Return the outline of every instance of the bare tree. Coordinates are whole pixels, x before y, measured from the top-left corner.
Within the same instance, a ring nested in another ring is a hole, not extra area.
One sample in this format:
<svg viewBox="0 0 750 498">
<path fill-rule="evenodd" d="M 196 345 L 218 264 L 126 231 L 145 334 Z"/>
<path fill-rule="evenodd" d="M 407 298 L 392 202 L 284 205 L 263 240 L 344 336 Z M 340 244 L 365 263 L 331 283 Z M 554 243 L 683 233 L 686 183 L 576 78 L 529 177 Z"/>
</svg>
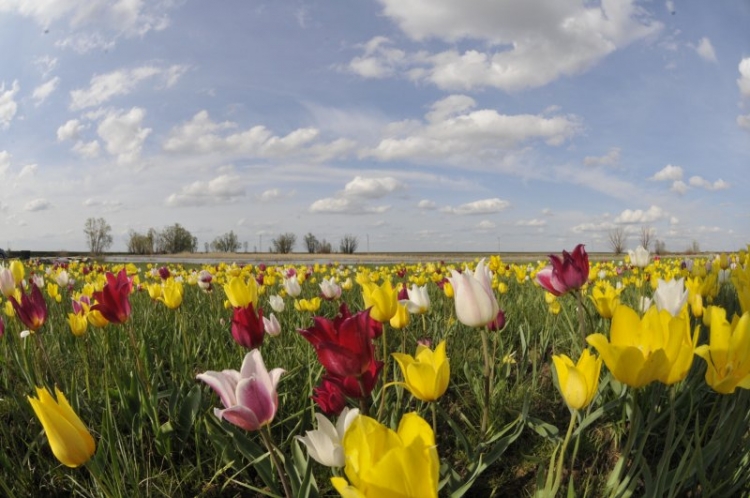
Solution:
<svg viewBox="0 0 750 498">
<path fill-rule="evenodd" d="M 304 243 L 307 250 L 310 254 L 314 253 L 318 251 L 319 242 L 315 236 L 311 232 L 304 236 Z"/>
<path fill-rule="evenodd" d="M 650 246 L 651 240 L 653 234 L 653 230 L 651 227 L 645 226 L 641 227 L 640 236 L 640 243 L 643 248 L 648 250 Z"/>
<path fill-rule="evenodd" d="M 88 218 L 85 223 L 84 228 L 84 232 L 86 236 L 87 242 L 90 252 L 94 255 L 100 255 L 112 245 L 113 241 L 111 233 L 111 227 L 104 218 Z"/>
<path fill-rule="evenodd" d="M 626 245 L 627 239 L 626 233 L 622 227 L 617 227 L 609 232 L 608 236 L 610 247 L 615 255 L 619 255 L 624 253 Z"/>
<path fill-rule="evenodd" d="M 235 233 L 231 231 L 216 238 L 211 244 L 214 251 L 221 252 L 238 252 L 240 247 L 240 243 Z"/>
<path fill-rule="evenodd" d="M 664 255 L 667 251 L 665 242 L 662 240 L 658 240 L 657 238 L 654 243 L 654 253 L 657 255 Z"/>
<path fill-rule="evenodd" d="M 296 236 L 292 233 L 286 232 L 288 233 L 280 234 L 279 236 L 272 240 L 273 252 L 282 254 L 286 254 L 291 253 L 294 246 L 296 242 Z"/>
<path fill-rule="evenodd" d="M 332 251 L 332 244 L 324 239 L 321 239 L 318 244 L 317 251 L 320 254 L 330 254 Z"/>
<path fill-rule="evenodd" d="M 340 242 L 339 248 L 341 253 L 348 254 L 353 254 L 356 250 L 358 246 L 358 241 L 357 237 L 349 234 L 346 234 Z"/>
<path fill-rule="evenodd" d="M 156 239 L 158 235 L 156 231 L 152 228 L 145 234 L 138 233 L 133 230 L 130 231 L 127 246 L 128 252 L 132 254 L 153 254 L 154 252 Z"/>
</svg>

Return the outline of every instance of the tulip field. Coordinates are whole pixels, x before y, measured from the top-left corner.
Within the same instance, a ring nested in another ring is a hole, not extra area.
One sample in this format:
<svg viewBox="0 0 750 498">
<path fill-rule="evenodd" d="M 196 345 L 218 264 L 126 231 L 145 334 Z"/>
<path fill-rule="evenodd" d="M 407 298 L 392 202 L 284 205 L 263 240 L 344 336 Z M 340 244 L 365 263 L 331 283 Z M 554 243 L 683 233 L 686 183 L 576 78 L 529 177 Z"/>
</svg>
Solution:
<svg viewBox="0 0 750 498">
<path fill-rule="evenodd" d="M 593 260 L 580 245 L 532 263 L 508 261 L 491 254 L 468 263 L 438 262 L 357 265 L 332 261 L 324 264 L 108 264 L 89 260 L 48 262 L 8 260 L 0 268 L 0 486 L 0 496 L 164 497 L 325 496 L 362 497 L 582 496 L 729 497 L 750 495 L 750 247 L 735 252 L 659 258 L 641 247 L 625 255 Z"/>
</svg>

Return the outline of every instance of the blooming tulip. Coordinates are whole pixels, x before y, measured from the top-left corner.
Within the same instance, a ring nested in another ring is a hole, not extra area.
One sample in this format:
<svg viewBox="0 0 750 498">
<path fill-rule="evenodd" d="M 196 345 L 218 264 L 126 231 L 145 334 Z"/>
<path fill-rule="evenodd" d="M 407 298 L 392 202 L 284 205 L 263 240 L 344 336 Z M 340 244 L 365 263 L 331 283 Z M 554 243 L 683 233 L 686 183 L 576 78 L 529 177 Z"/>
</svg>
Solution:
<svg viewBox="0 0 750 498">
<path fill-rule="evenodd" d="M 88 320 L 84 314 L 68 313 L 68 323 L 72 333 L 76 336 L 82 336 L 86 332 L 88 324 Z"/>
<path fill-rule="evenodd" d="M 261 346 L 264 338 L 264 325 L 262 309 L 258 309 L 258 313 L 256 314 L 251 303 L 245 307 L 234 308 L 233 313 L 231 331 L 234 340 L 240 345 L 248 349 L 255 349 Z"/>
<path fill-rule="evenodd" d="M 312 399 L 325 414 L 330 416 L 339 414 L 344 408 L 346 404 L 346 399 L 339 384 L 333 381 L 329 378 L 324 377 L 319 385 L 313 389 L 313 394 Z"/>
<path fill-rule="evenodd" d="M 233 308 L 245 308 L 251 303 L 254 309 L 258 307 L 258 295 L 257 284 L 253 278 L 246 282 L 241 277 L 233 277 L 228 283 L 223 286 L 228 300 Z"/>
<path fill-rule="evenodd" d="M 160 296 L 156 298 L 165 304 L 170 309 L 175 309 L 179 308 L 183 300 L 183 292 L 184 292 L 182 283 L 171 278 L 169 278 L 163 282 Z"/>
<path fill-rule="evenodd" d="M 197 281 L 198 285 L 203 291 L 208 292 L 212 291 L 212 282 L 213 276 L 209 271 L 204 269 L 199 272 Z"/>
<path fill-rule="evenodd" d="M 328 467 L 343 467 L 345 464 L 344 451 L 342 445 L 342 441 L 347 430 L 351 423 L 359 414 L 359 409 L 354 409 L 344 408 L 340 415 L 335 427 L 325 416 L 318 413 L 314 414 L 318 423 L 318 430 L 306 431 L 305 436 L 295 436 L 295 438 L 301 442 L 307 447 L 308 453 L 314 460 Z"/>
<path fill-rule="evenodd" d="M 345 457 L 345 473 L 348 481 L 342 477 L 333 477 L 331 481 L 335 489 L 344 497 L 362 497 L 389 496 L 407 498 L 424 498 L 437 497 L 439 474 L 439 460 L 433 431 L 429 424 L 415 413 L 407 413 L 401 418 L 397 433 L 369 417 L 360 415 L 352 422 L 343 439 L 343 445 Z"/>
<path fill-rule="evenodd" d="M 750 390 L 750 312 L 745 312 L 739 319 L 735 317 L 731 324 L 727 321 L 725 309 L 712 305 L 705 314 L 710 314 L 710 331 L 709 344 L 700 346 L 695 349 L 695 354 L 707 361 L 707 369 L 705 375 L 706 382 L 717 392 L 724 394 L 733 393 L 737 387 Z"/>
<path fill-rule="evenodd" d="M 11 302 L 16 315 L 24 325 L 34 332 L 38 331 L 44 323 L 47 317 L 47 305 L 41 292 L 37 286 L 32 283 L 30 295 L 21 292 L 21 299 L 19 303 L 15 296 L 8 297 Z"/>
<path fill-rule="evenodd" d="M 283 286 L 287 294 L 292 297 L 298 297 L 301 293 L 301 288 L 300 283 L 296 275 L 288 278 L 284 278 Z"/>
<path fill-rule="evenodd" d="M 386 279 L 380 286 L 371 282 L 362 282 L 364 306 L 370 309 L 370 315 L 379 322 L 384 323 L 389 321 L 397 312 L 398 298 L 398 294 L 397 290 L 393 288 L 390 280 Z"/>
<path fill-rule="evenodd" d="M 324 278 L 322 282 L 319 285 L 322 294 L 325 299 L 330 300 L 338 299 L 342 293 L 342 289 L 336 282 L 335 276 L 329 279 Z"/>
<path fill-rule="evenodd" d="M 277 295 L 273 295 L 269 297 L 269 302 L 271 307 L 275 312 L 279 313 L 283 312 L 285 308 L 285 304 L 283 298 Z"/>
<path fill-rule="evenodd" d="M 407 294 L 408 298 L 405 300 L 401 300 L 401 303 L 406 305 L 409 313 L 416 314 L 425 314 L 430 308 L 431 302 L 428 293 L 426 285 L 421 286 L 414 285 L 409 289 L 407 289 Z"/>
<path fill-rule="evenodd" d="M 95 292 L 93 296 L 97 303 L 90 308 L 93 310 L 99 311 L 108 322 L 115 323 L 125 323 L 128 319 L 131 313 L 131 307 L 129 298 L 132 288 L 132 280 L 128 277 L 125 269 L 122 269 L 116 277 L 110 272 L 106 273 L 107 283 L 101 291 Z"/>
<path fill-rule="evenodd" d="M 492 277 L 489 270 L 484 264 L 484 258 L 477 265 L 473 273 L 466 268 L 463 274 L 451 269 L 452 276 L 448 279 L 454 293 L 456 316 L 461 323 L 471 327 L 477 327 L 486 325 L 496 318 L 499 311 L 499 306 L 492 287 Z"/>
<path fill-rule="evenodd" d="M 684 285 L 684 278 L 667 281 L 658 278 L 657 288 L 652 296 L 658 310 L 667 310 L 673 316 L 679 315 L 682 309 L 686 305 L 689 294 Z"/>
<path fill-rule="evenodd" d="M 397 306 L 397 310 L 393 317 L 389 321 L 390 325 L 395 329 L 399 330 L 405 328 L 409 324 L 410 320 L 410 316 L 406 305 L 399 303 Z"/>
<path fill-rule="evenodd" d="M 571 253 L 564 251 L 562 259 L 556 255 L 549 255 L 550 261 L 550 265 L 539 271 L 536 275 L 536 282 L 546 290 L 556 296 L 559 296 L 573 290 L 579 289 L 588 281 L 589 269 L 589 260 L 583 244 L 578 244 Z"/>
<path fill-rule="evenodd" d="M 411 392 L 414 397 L 423 401 L 434 401 L 444 394 L 448 386 L 450 375 L 449 361 L 446 355 L 446 341 L 441 341 L 434 351 L 425 346 L 418 345 L 415 357 L 400 353 L 391 353 L 400 366 L 404 379 L 404 386 Z"/>
<path fill-rule="evenodd" d="M 56 401 L 46 388 L 36 387 L 37 398 L 27 397 L 37 417 L 43 426 L 53 453 L 62 464 L 72 468 L 77 467 L 87 462 L 93 455 L 95 451 L 95 441 L 81 420 L 71 407 L 62 392 L 55 388 Z"/>
<path fill-rule="evenodd" d="M 239 372 L 235 370 L 210 371 L 197 375 L 197 379 L 203 381 L 217 393 L 225 409 L 214 408 L 214 414 L 221 420 L 225 420 L 243 429 L 250 431 L 258 430 L 272 421 L 278 408 L 278 398 L 276 388 L 280 377 L 285 371 L 278 367 L 268 373 L 259 350 L 255 349 L 246 354 Z"/>
<path fill-rule="evenodd" d="M 615 308 L 620 302 L 617 290 L 610 284 L 606 283 L 607 284 L 594 286 L 590 297 L 597 311 L 602 318 L 611 319 Z"/>
<path fill-rule="evenodd" d="M 271 312 L 270 317 L 262 317 L 264 328 L 266 333 L 272 336 L 278 336 L 281 332 L 281 326 L 278 320 L 275 315 Z"/>
<path fill-rule="evenodd" d="M 655 307 L 649 308 L 641 319 L 636 312 L 627 306 L 621 305 L 615 309 L 612 319 L 609 340 L 602 334 L 592 334 L 587 337 L 587 342 L 597 350 L 610 371 L 617 380 L 635 388 L 642 387 L 656 380 L 669 385 L 684 379 L 692 364 L 694 344 L 697 339 L 698 327 L 691 338 L 689 319 L 685 314 L 673 318 L 667 311 L 658 311 Z"/>
<path fill-rule="evenodd" d="M 594 400 L 598 387 L 602 360 L 585 349 L 576 364 L 566 355 L 553 355 L 553 362 L 557 376 L 560 391 L 566 403 L 571 410 L 580 410 L 588 406 Z"/>
<path fill-rule="evenodd" d="M 649 251 L 642 246 L 638 246 L 635 250 L 628 250 L 631 265 L 636 267 L 645 268 L 649 263 L 650 255 Z"/>
</svg>

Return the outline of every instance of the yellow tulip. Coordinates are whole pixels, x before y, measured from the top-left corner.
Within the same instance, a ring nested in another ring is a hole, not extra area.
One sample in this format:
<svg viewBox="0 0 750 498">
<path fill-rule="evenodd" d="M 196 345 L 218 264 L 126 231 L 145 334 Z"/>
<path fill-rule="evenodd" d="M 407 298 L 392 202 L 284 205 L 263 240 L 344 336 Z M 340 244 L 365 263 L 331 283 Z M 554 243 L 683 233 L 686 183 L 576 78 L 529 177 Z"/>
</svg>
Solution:
<svg viewBox="0 0 750 498">
<path fill-rule="evenodd" d="M 16 286 L 20 286 L 25 276 L 25 268 L 23 264 L 18 260 L 13 260 L 10 264 L 9 268 L 13 276 Z"/>
<path fill-rule="evenodd" d="M 446 341 L 441 341 L 434 351 L 423 345 L 418 345 L 415 357 L 400 353 L 391 353 L 400 366 L 405 381 L 403 385 L 411 392 L 414 397 L 423 401 L 434 401 L 444 394 L 448 386 L 450 375 L 449 361 L 446 355 Z"/>
<path fill-rule="evenodd" d="M 50 298 L 53 299 L 57 302 L 61 302 L 62 297 L 59 292 L 59 288 L 58 284 L 53 284 L 55 283 L 48 282 L 47 285 L 47 292 Z"/>
<path fill-rule="evenodd" d="M 406 305 L 398 303 L 396 312 L 389 322 L 391 326 L 395 329 L 402 329 L 406 327 L 410 322 L 410 315 Z"/>
<path fill-rule="evenodd" d="M 587 342 L 598 351 L 604 362 L 617 380 L 635 388 L 642 387 L 656 380 L 669 385 L 684 379 L 692 364 L 694 346 L 697 339 L 698 327 L 691 338 L 689 319 L 685 312 L 674 318 L 667 310 L 658 311 L 656 307 L 649 308 L 641 319 L 635 311 L 628 306 L 620 305 L 615 309 L 612 320 L 609 341 L 602 333 L 592 334 L 587 337 Z"/>
<path fill-rule="evenodd" d="M 161 296 L 162 291 L 162 287 L 160 283 L 152 283 L 150 284 L 146 284 L 146 289 L 151 299 L 156 300 Z"/>
<path fill-rule="evenodd" d="M 68 313 L 68 323 L 72 333 L 76 336 L 81 336 L 87 331 L 88 321 L 85 315 L 73 313 Z"/>
<path fill-rule="evenodd" d="M 371 418 L 361 415 L 354 419 L 344 435 L 343 444 L 346 464 L 344 470 L 349 482 L 342 477 L 331 477 L 331 482 L 336 490 L 344 497 L 374 497 L 389 496 L 407 498 L 424 498 L 437 497 L 439 470 L 439 460 L 433 431 L 429 424 L 415 413 L 403 415 L 397 433 Z"/>
<path fill-rule="evenodd" d="M 46 388 L 36 387 L 37 398 L 28 397 L 29 402 L 40 421 L 44 429 L 53 453 L 60 462 L 69 467 L 77 467 L 87 462 L 93 455 L 95 451 L 95 441 L 79 417 L 73 410 L 62 392 L 55 388 L 56 402 Z"/>
<path fill-rule="evenodd" d="M 370 308 L 370 316 L 377 321 L 382 323 L 387 322 L 396 314 L 398 303 L 398 293 L 392 286 L 390 280 L 386 279 L 381 285 L 369 282 L 362 283 L 364 304 L 365 308 Z"/>
<path fill-rule="evenodd" d="M 234 308 L 246 308 L 248 304 L 252 304 L 253 308 L 257 310 L 258 304 L 258 295 L 257 282 L 252 278 L 246 281 L 239 277 L 233 277 L 228 283 L 224 285 L 224 290 L 229 301 Z"/>
<path fill-rule="evenodd" d="M 171 278 L 163 282 L 160 296 L 156 298 L 165 304 L 170 309 L 175 309 L 179 308 L 183 300 L 183 292 L 184 292 L 182 283 Z"/>
<path fill-rule="evenodd" d="M 443 291 L 446 297 L 450 299 L 454 297 L 454 292 L 452 284 L 448 281 L 445 281 L 443 285 Z"/>
<path fill-rule="evenodd" d="M 731 324 L 727 321 L 725 310 L 719 307 L 713 306 L 708 309 L 706 314 L 710 314 L 710 331 L 709 344 L 700 346 L 695 349 L 695 354 L 707 361 L 707 369 L 705 375 L 706 382 L 716 391 L 723 394 L 733 393 L 737 387 L 750 390 L 750 312 L 745 312 L 740 318 L 736 316 Z"/>
<path fill-rule="evenodd" d="M 591 299 L 597 311 L 603 318 L 610 319 L 612 318 L 613 310 L 619 303 L 619 298 L 616 289 L 611 284 L 607 283 L 602 286 L 598 285 L 592 290 Z"/>
<path fill-rule="evenodd" d="M 602 361 L 586 348 L 576 364 L 566 355 L 553 355 L 553 362 L 557 376 L 560 391 L 566 403 L 571 410 L 580 410 L 588 406 L 593 400 L 597 392 Z"/>
<path fill-rule="evenodd" d="M 315 297 L 310 299 L 303 299 L 295 300 L 294 305 L 296 310 L 302 312 L 306 311 L 315 313 L 320 307 L 322 302 L 320 297 Z"/>
<path fill-rule="evenodd" d="M 103 316 L 99 310 L 92 310 L 94 311 L 89 311 L 86 315 L 87 320 L 91 325 L 95 327 L 100 328 L 104 327 L 109 324 L 109 321 Z"/>
</svg>

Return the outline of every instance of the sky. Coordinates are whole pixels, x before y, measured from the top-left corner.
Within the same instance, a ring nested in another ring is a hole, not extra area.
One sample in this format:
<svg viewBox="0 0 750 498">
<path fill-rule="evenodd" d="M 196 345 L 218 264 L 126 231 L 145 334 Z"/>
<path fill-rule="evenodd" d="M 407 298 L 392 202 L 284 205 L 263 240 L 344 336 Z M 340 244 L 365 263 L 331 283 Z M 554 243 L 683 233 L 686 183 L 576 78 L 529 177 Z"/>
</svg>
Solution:
<svg viewBox="0 0 750 498">
<path fill-rule="evenodd" d="M 743 249 L 750 238 L 750 1 L 703 2 L 612 0 L 362 0 L 358 1 L 256 0 L 0 0 L 0 247 L 13 250 L 78 251 L 87 249 L 83 228 L 87 218 L 104 218 L 112 229 L 114 251 L 124 251 L 130 234 L 180 224 L 197 237 L 199 249 L 232 230 L 249 250 L 267 252 L 272 239 L 285 232 L 297 235 L 296 251 L 304 251 L 302 239 L 308 232 L 337 246 L 343 235 L 356 236 L 360 252 L 443 251 L 560 251 L 584 242 L 588 251 L 611 251 L 609 235 L 620 229 L 627 235 L 626 249 L 637 247 L 643 229 L 671 251 L 682 251 L 696 243 L 704 252 Z"/>
</svg>

